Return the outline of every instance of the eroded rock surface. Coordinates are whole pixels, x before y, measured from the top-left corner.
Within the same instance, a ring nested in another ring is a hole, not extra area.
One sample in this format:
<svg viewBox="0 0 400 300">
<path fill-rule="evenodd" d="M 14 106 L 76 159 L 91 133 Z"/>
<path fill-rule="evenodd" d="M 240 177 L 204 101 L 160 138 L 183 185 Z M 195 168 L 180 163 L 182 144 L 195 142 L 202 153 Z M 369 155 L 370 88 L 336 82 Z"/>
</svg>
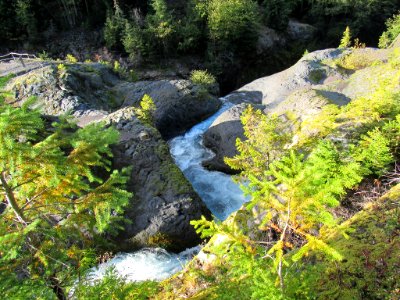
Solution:
<svg viewBox="0 0 400 300">
<path fill-rule="evenodd" d="M 77 64 L 62 66 L 52 64 L 15 78 L 8 87 L 15 95 L 15 106 L 24 102 L 33 95 L 38 98 L 35 104 L 47 116 L 57 116 L 69 113 L 75 118 L 79 126 L 101 121 L 115 126 L 121 134 L 120 142 L 113 147 L 113 163 L 116 168 L 132 167 L 131 175 L 126 188 L 134 193 L 129 206 L 124 213 L 128 221 L 125 225 L 125 229 L 118 238 L 118 246 L 126 251 L 145 246 L 161 246 L 168 249 L 177 251 L 199 244 L 199 239 L 189 220 L 198 219 L 203 215 L 210 218 L 211 214 L 185 177 L 174 163 L 170 155 L 168 146 L 157 128 L 143 123 L 135 116 L 135 110 L 144 94 L 151 94 L 157 107 L 154 117 L 158 126 L 166 126 L 164 136 L 175 135 L 218 109 L 220 103 L 215 97 L 203 92 L 200 98 L 199 88 L 185 80 L 164 80 L 153 82 L 138 82 L 132 83 L 123 81 L 106 67 L 100 64 Z"/>
<path fill-rule="evenodd" d="M 101 64 L 92 63 L 88 64 L 73 64 L 62 67 L 52 64 L 21 76 L 14 80 L 12 88 L 15 92 L 17 100 L 25 100 L 30 96 L 38 96 L 38 103 L 45 114 L 58 115 L 70 112 L 78 119 L 81 125 L 102 117 L 120 108 L 132 106 L 138 107 L 142 98 L 146 94 L 150 95 L 156 105 L 156 110 L 154 114 L 155 125 L 165 139 L 177 136 L 217 111 L 222 103 L 217 99 L 218 87 L 211 88 L 211 93 L 206 92 L 200 87 L 191 83 L 191 81 L 183 79 L 129 82 L 121 80 L 107 67 Z"/>
<path fill-rule="evenodd" d="M 112 91 L 123 99 L 122 106 L 127 107 L 127 106 L 138 105 L 144 94 L 150 95 L 155 103 L 157 108 L 154 115 L 155 125 L 165 139 L 169 139 L 182 133 L 196 124 L 215 113 L 219 108 L 221 103 L 217 98 L 218 88 L 213 88 L 213 94 L 203 93 L 201 87 L 194 85 L 188 80 L 172 80 L 142 81 L 133 83 L 125 82 L 114 87 Z"/>
<path fill-rule="evenodd" d="M 320 113 L 323 108 L 329 104 L 340 106 L 347 105 L 351 100 L 372 92 L 374 88 L 374 79 L 368 74 L 374 74 L 374 69 L 380 66 L 374 66 L 373 62 L 379 63 L 387 60 L 388 51 L 369 48 L 364 49 L 330 49 L 313 52 L 306 55 L 296 64 L 288 69 L 276 74 L 258 79 L 246 85 L 223 98 L 236 105 L 218 118 L 204 135 L 204 144 L 215 152 L 216 156 L 205 164 L 208 168 L 229 173 L 235 172 L 223 163 L 223 157 L 232 157 L 237 153 L 234 141 L 238 138 L 244 138 L 242 126 L 240 122 L 240 116 L 246 105 L 252 105 L 266 113 L 274 113 L 284 118 L 289 126 L 293 126 L 294 122 L 299 123 Z M 346 64 L 355 69 L 345 69 Z"/>
<path fill-rule="evenodd" d="M 125 216 L 132 223 L 125 225 L 125 230 L 119 237 L 123 244 L 121 246 L 126 249 L 148 246 L 162 246 L 169 249 L 178 250 L 198 244 L 200 240 L 189 222 L 194 219 L 199 219 L 202 215 L 210 216 L 209 212 L 199 197 L 194 191 L 179 169 L 174 163 L 170 155 L 168 146 L 162 139 L 157 129 L 143 124 L 136 118 L 133 107 L 127 107 L 109 115 L 103 120 L 116 126 L 121 135 L 120 142 L 113 148 L 114 158 L 114 167 L 119 168 L 132 166 L 131 178 L 128 183 L 127 189 L 133 192 L 134 196 L 129 207 L 125 209 Z"/>
</svg>

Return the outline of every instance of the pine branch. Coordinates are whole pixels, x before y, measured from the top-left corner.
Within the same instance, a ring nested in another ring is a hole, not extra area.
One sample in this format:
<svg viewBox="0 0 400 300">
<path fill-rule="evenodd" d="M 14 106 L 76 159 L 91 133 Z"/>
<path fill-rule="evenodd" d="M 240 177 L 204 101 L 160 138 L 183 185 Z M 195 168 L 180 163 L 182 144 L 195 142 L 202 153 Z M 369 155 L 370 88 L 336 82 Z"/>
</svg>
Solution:
<svg viewBox="0 0 400 300">
<path fill-rule="evenodd" d="M 19 207 L 12 190 L 9 186 L 6 179 L 5 172 L 1 172 L 0 175 L 0 181 L 3 187 L 6 194 L 6 199 L 9 204 L 13 210 L 19 222 L 25 225 L 29 222 L 28 221 L 24 216 L 22 211 Z"/>
</svg>

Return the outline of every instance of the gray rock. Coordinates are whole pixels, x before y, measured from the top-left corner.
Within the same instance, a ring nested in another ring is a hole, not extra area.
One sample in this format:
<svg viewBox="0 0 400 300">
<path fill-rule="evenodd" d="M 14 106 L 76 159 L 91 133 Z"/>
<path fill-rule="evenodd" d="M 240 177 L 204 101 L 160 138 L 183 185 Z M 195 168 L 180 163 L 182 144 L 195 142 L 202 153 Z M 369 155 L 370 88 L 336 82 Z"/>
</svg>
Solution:
<svg viewBox="0 0 400 300">
<path fill-rule="evenodd" d="M 259 29 L 258 35 L 258 39 L 256 47 L 256 51 L 258 55 L 262 54 L 262 53 L 277 47 L 280 46 L 284 45 L 287 41 L 285 37 L 281 34 L 278 33 L 278 32 L 271 28 L 263 26 L 262 25 Z"/>
<path fill-rule="evenodd" d="M 290 39 L 295 40 L 308 40 L 314 37 L 318 29 L 311 25 L 303 23 L 298 22 L 297 20 L 291 19 L 289 22 L 287 30 L 288 35 Z"/>
<path fill-rule="evenodd" d="M 189 80 L 160 80 L 156 81 L 143 81 L 132 83 L 123 83 L 114 87 L 113 91 L 122 96 L 123 102 L 123 106 L 138 106 L 145 93 L 151 96 L 156 106 L 156 110 L 154 115 L 155 125 L 162 135 L 164 139 L 170 139 L 184 132 L 207 117 L 215 113 L 219 108 L 221 103 L 216 97 L 202 91 L 200 87 L 192 84 Z M 214 87 L 214 92 L 218 92 Z"/>
<path fill-rule="evenodd" d="M 229 173 L 233 172 L 223 162 L 223 157 L 231 157 L 236 154 L 235 143 L 236 138 L 243 138 L 243 131 L 239 116 L 243 109 L 240 103 L 261 104 L 265 105 L 263 110 L 265 114 L 272 113 L 280 115 L 286 122 L 289 130 L 297 124 L 320 113 L 324 106 L 331 104 L 342 106 L 347 104 L 353 99 L 370 93 L 374 88 L 374 79 L 369 75 L 375 73 L 370 69 L 374 67 L 372 61 L 385 61 L 389 55 L 387 51 L 368 48 L 366 49 L 329 49 L 310 53 L 302 58 L 292 67 L 279 73 L 255 80 L 223 98 L 228 101 L 237 104 L 232 109 L 221 115 L 204 135 L 204 144 L 217 154 L 213 159 L 204 163 L 208 168 L 215 169 Z M 363 64 L 367 57 L 370 61 L 367 68 L 356 70 L 346 70 L 339 67 L 335 61 L 353 53 Z"/>
<path fill-rule="evenodd" d="M 283 101 L 287 96 L 295 90 L 309 86 L 323 83 L 324 80 L 331 76 L 344 77 L 337 70 L 322 64 L 323 60 L 337 58 L 343 55 L 344 50 L 334 49 L 328 49 L 311 53 L 302 58 L 299 62 L 290 68 L 276 74 L 258 79 L 244 86 L 236 91 L 246 95 L 248 94 L 257 95 L 258 98 L 254 100 L 271 108 Z"/>
<path fill-rule="evenodd" d="M 130 83 L 121 81 L 105 66 L 98 64 L 76 64 L 67 66 L 65 70 L 59 70 L 55 64 L 15 78 L 9 87 L 15 92 L 16 104 L 21 104 L 31 96 L 37 96 L 38 100 L 36 104 L 46 116 L 58 116 L 68 112 L 74 116 L 79 126 L 85 126 L 93 122 L 104 121 L 115 126 L 120 133 L 120 142 L 113 148 L 114 158 L 113 165 L 117 168 L 132 166 L 132 172 L 127 187 L 134 195 L 124 215 L 130 222 L 125 225 L 125 231 L 119 236 L 118 246 L 127 251 L 146 246 L 159 246 L 178 251 L 200 243 L 199 238 L 190 224 L 190 220 L 198 219 L 203 215 L 211 218 L 211 214 L 171 158 L 168 146 L 157 129 L 141 123 L 135 116 L 133 106 L 137 106 L 143 95 L 147 93 L 156 99 L 157 110 L 155 116 L 157 126 L 169 125 L 168 130 L 175 133 L 179 132 L 218 108 L 220 102 L 206 93 L 202 100 L 198 88 L 187 81 L 166 81 Z"/>
<path fill-rule="evenodd" d="M 38 96 L 37 104 L 46 115 L 60 115 L 70 111 L 79 123 L 83 125 L 95 115 L 105 115 L 122 107 L 139 106 L 144 94 L 149 94 L 153 99 L 157 107 L 154 115 L 155 125 L 166 140 L 182 133 L 214 113 L 219 109 L 221 102 L 217 99 L 218 87 L 212 86 L 208 92 L 187 80 L 168 80 L 129 82 L 119 80 L 108 67 L 98 63 L 83 64 L 79 63 L 66 66 L 64 71 L 58 69 L 56 63 L 44 68 L 30 72 L 14 80 L 13 88 L 17 101 L 24 101 L 30 96 Z"/>
<path fill-rule="evenodd" d="M 232 157 L 237 154 L 236 145 L 236 139 L 239 138 L 244 139 L 244 131 L 240 119 L 240 117 L 246 106 L 245 104 L 237 104 L 220 115 L 212 124 L 208 130 L 204 133 L 203 140 L 204 145 L 213 151 L 216 155 L 210 160 L 203 162 L 203 166 L 211 170 L 216 170 L 227 173 L 234 173 L 234 171 L 224 163 L 224 157 Z"/>
<path fill-rule="evenodd" d="M 203 162 L 203 166 L 211 170 L 215 170 L 231 174 L 237 173 L 237 171 L 231 169 L 224 161 L 224 157 L 232 157 L 238 154 L 236 147 L 236 141 L 238 137 L 243 140 L 245 139 L 243 127 L 240 119 L 241 115 L 249 103 L 242 103 L 234 106 L 223 113 L 216 119 L 205 133 L 203 137 L 203 141 L 205 146 L 212 150 L 216 154 L 213 158 L 207 161 Z M 252 105 L 257 109 L 263 109 L 263 106 L 259 105 Z"/>
<path fill-rule="evenodd" d="M 256 52 L 258 55 L 276 50 L 284 46 L 293 41 L 301 41 L 303 42 L 311 39 L 316 35 L 317 29 L 311 25 L 298 22 L 297 20 L 291 19 L 288 24 L 286 32 L 279 32 L 273 29 L 268 27 L 262 26 L 258 29 L 258 39 L 256 47 Z"/>
<path fill-rule="evenodd" d="M 210 213 L 171 158 L 168 146 L 162 139 L 157 129 L 143 125 L 136 117 L 133 108 L 124 108 L 111 114 L 104 119 L 108 124 L 114 124 L 121 134 L 121 141 L 113 148 L 114 158 L 114 166 L 120 168 L 128 166 L 132 166 L 132 171 L 128 186 L 128 190 L 134 194 L 129 207 L 125 209 L 125 218 L 132 222 L 126 225 L 119 238 L 121 249 L 130 250 L 137 247 L 154 246 L 162 246 L 177 251 L 199 244 L 199 238 L 190 224 L 190 220 L 199 219 L 202 215 L 210 217 Z"/>
</svg>

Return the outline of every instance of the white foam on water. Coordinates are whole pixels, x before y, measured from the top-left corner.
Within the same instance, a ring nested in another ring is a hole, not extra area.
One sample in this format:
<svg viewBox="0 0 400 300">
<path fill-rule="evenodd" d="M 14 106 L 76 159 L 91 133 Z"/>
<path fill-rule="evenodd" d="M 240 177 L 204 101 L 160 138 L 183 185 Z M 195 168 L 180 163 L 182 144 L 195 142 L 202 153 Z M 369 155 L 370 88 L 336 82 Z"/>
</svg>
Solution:
<svg viewBox="0 0 400 300">
<path fill-rule="evenodd" d="M 185 134 L 172 139 L 169 143 L 171 149 L 171 153 L 176 163 L 215 217 L 221 220 L 225 220 L 231 213 L 239 209 L 246 199 L 237 184 L 233 182 L 230 176 L 220 172 L 209 171 L 202 167 L 202 161 L 212 158 L 214 154 L 202 145 L 202 136 L 218 116 L 231 107 L 231 103 L 225 103 L 219 111 L 211 117 L 195 126 Z M 189 260 L 200 251 L 200 247 L 194 247 L 178 254 L 169 253 L 165 250 L 160 248 L 152 249 L 146 248 L 134 253 L 120 253 L 110 260 L 92 269 L 88 276 L 88 280 L 93 281 L 103 278 L 109 268 L 114 268 L 118 275 L 124 277 L 127 281 L 162 280 L 180 271 Z"/>
<path fill-rule="evenodd" d="M 167 278 L 173 274 L 179 272 L 191 258 L 199 252 L 200 248 L 199 246 L 185 250 L 178 254 L 170 253 L 163 249 L 159 248 L 145 248 L 133 253 L 120 253 L 118 254 L 108 261 L 99 265 L 91 270 L 86 278 L 91 282 L 94 282 L 104 277 L 108 270 L 114 269 L 117 275 L 124 278 L 128 281 L 141 281 L 150 280 L 159 281 Z"/>
<path fill-rule="evenodd" d="M 202 162 L 212 158 L 214 154 L 203 145 L 202 140 L 202 136 L 219 115 L 231 107 L 232 103 L 225 103 L 219 111 L 210 118 L 195 126 L 183 136 L 176 137 L 169 142 L 172 155 L 177 165 L 181 169 L 188 180 L 192 183 L 193 187 L 216 218 L 224 220 L 233 212 L 239 209 L 246 199 L 238 185 L 233 182 L 231 176 L 220 172 L 206 170 L 202 165 Z"/>
</svg>

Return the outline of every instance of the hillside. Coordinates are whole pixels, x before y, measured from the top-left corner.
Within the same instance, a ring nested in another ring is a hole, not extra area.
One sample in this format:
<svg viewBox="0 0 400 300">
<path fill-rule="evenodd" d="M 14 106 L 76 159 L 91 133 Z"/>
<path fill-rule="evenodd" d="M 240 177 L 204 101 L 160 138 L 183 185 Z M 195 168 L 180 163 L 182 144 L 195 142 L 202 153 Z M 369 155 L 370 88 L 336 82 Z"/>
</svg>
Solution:
<svg viewBox="0 0 400 300">
<path fill-rule="evenodd" d="M 137 1 L 111 0 L 72 1 L 0 0 L 0 52 L 0 293 L 4 299 L 244 299 L 400 299 L 400 18 L 398 1 L 201 0 L 179 1 L 159 0 Z"/>
</svg>

